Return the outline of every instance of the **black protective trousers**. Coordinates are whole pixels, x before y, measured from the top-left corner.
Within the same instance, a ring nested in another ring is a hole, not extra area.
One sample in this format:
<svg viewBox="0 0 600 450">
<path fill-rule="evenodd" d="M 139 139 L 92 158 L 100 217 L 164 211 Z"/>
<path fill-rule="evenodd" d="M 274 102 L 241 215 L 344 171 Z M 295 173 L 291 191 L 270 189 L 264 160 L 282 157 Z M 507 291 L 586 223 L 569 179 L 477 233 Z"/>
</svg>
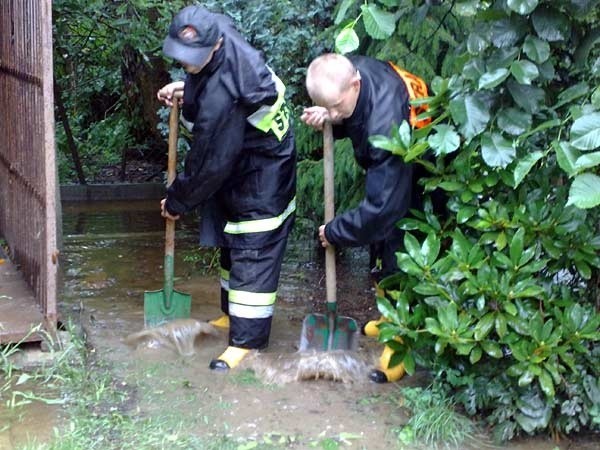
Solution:
<svg viewBox="0 0 600 450">
<path fill-rule="evenodd" d="M 237 347 L 252 349 L 265 349 L 268 345 L 277 290 L 287 237 L 259 249 L 220 248 L 221 280 L 221 310 L 230 317 L 229 345 Z"/>
</svg>

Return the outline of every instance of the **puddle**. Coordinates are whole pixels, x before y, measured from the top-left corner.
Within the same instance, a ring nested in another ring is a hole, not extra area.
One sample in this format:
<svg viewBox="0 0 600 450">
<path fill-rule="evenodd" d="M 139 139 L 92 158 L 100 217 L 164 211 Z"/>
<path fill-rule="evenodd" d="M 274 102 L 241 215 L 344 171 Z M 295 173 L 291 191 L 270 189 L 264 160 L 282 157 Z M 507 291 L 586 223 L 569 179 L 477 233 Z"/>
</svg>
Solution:
<svg viewBox="0 0 600 450">
<path fill-rule="evenodd" d="M 108 362 L 114 372 L 116 383 L 135 392 L 135 404 L 128 405 L 135 413 L 147 417 L 175 416 L 182 420 L 182 432 L 205 437 L 232 436 L 260 440 L 270 436 L 297 448 L 308 448 L 324 437 L 350 436 L 353 448 L 380 449 L 397 448 L 397 443 L 390 430 L 406 422 L 407 417 L 391 400 L 400 386 L 368 383 L 336 383 L 328 381 L 289 382 L 280 386 L 266 385 L 248 375 L 246 370 L 235 370 L 228 374 L 215 374 L 207 368 L 210 361 L 227 347 L 227 334 L 201 336 L 196 342 L 193 356 L 182 357 L 170 349 L 144 345 L 133 349 L 124 342 L 125 337 L 143 328 L 143 299 L 145 291 L 161 289 L 163 285 L 164 222 L 159 216 L 157 202 L 110 203 L 66 204 L 63 208 L 64 247 L 61 262 L 62 277 L 59 309 L 64 320 L 70 319 L 81 324 L 99 360 Z M 317 308 L 324 297 L 323 269 L 311 240 L 304 238 L 291 240 L 283 267 L 270 344 L 265 356 L 277 359 L 277 355 L 293 355 L 297 352 L 303 317 Z M 196 244 L 196 224 L 191 218 L 177 225 L 176 239 L 175 288 L 192 296 L 192 318 L 204 321 L 220 316 L 220 287 L 216 270 L 204 273 L 183 258 Z M 339 264 L 339 307 L 343 314 L 363 320 L 377 315 L 367 273 L 367 254 L 359 252 L 346 254 Z M 61 408 L 35 404 L 36 408 L 22 408 L 19 421 L 10 419 L 8 430 L 0 428 L 0 448 L 13 448 L 15 435 L 26 436 L 33 433 L 40 443 L 48 439 Z M 553 450 L 557 444 L 538 439 L 510 444 L 509 449 Z M 379 347 L 371 341 L 361 336 L 359 354 L 370 365 Z M 401 380 L 400 385 L 411 386 L 423 381 L 418 375 Z M 558 446 L 562 449 L 592 450 L 584 443 L 578 446 Z"/>
</svg>

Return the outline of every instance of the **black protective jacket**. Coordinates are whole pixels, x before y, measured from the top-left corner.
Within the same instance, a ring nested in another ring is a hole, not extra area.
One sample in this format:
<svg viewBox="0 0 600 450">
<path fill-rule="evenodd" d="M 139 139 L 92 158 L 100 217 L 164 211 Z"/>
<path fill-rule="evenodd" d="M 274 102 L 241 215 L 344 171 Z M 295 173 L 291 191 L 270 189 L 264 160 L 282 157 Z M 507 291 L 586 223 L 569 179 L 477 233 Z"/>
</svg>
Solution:
<svg viewBox="0 0 600 450">
<path fill-rule="evenodd" d="M 261 53 L 250 46 L 233 27 L 231 21 L 224 16 L 215 14 L 223 40 L 222 46 L 214 55 L 211 61 L 200 73 L 186 76 L 184 92 L 183 118 L 192 124 L 193 141 L 185 160 L 185 171 L 179 174 L 167 191 L 166 209 L 172 214 L 180 214 L 202 206 L 201 245 L 236 248 L 259 248 L 287 236 L 293 222 L 295 206 L 295 148 L 289 122 L 289 114 L 284 102 L 284 86 L 266 65 Z"/>
<path fill-rule="evenodd" d="M 393 126 L 398 126 L 409 117 L 409 96 L 403 81 L 388 63 L 362 56 L 349 57 L 361 75 L 361 85 L 357 104 L 352 116 L 333 126 L 334 136 L 338 138 L 350 137 L 353 145 L 355 158 L 360 166 L 366 170 L 366 196 L 356 208 L 337 216 L 325 228 L 326 239 L 335 246 L 357 246 L 376 243 L 383 241 L 389 247 L 384 258 L 384 271 L 392 271 L 396 268 L 393 252 L 397 250 L 401 243 L 402 233 L 394 224 L 405 215 L 413 203 L 414 177 L 412 165 L 404 163 L 402 159 L 388 151 L 376 148 L 369 143 L 368 138 L 374 135 L 390 135 Z"/>
</svg>

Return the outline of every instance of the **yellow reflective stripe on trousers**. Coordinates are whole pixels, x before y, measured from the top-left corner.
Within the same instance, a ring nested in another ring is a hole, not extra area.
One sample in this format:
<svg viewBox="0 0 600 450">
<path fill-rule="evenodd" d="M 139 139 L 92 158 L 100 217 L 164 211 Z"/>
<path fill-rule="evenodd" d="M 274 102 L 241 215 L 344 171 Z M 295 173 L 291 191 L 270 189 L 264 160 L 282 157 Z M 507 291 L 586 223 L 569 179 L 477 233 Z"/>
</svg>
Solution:
<svg viewBox="0 0 600 450">
<path fill-rule="evenodd" d="M 294 197 L 283 212 L 279 216 L 271 218 L 253 220 L 238 222 L 227 222 L 223 232 L 230 234 L 236 234 L 253 233 L 271 231 L 276 229 L 283 224 L 283 222 L 296 210 L 296 197 Z"/>
<path fill-rule="evenodd" d="M 231 316 L 253 319 L 267 318 L 273 315 L 276 292 L 268 293 L 256 293 L 245 291 L 229 290 L 229 302 L 228 309 Z"/>
<path fill-rule="evenodd" d="M 266 293 L 258 293 L 231 289 L 229 292 L 229 301 L 237 304 L 249 306 L 265 306 L 274 305 L 276 298 L 276 292 Z"/>
<path fill-rule="evenodd" d="M 247 121 L 256 128 L 266 133 L 272 130 L 280 142 L 289 128 L 289 113 L 284 105 L 285 101 L 285 86 L 270 68 L 268 68 L 271 73 L 272 79 L 275 85 L 278 96 L 273 105 L 262 105 L 260 108 L 247 118 Z"/>
</svg>

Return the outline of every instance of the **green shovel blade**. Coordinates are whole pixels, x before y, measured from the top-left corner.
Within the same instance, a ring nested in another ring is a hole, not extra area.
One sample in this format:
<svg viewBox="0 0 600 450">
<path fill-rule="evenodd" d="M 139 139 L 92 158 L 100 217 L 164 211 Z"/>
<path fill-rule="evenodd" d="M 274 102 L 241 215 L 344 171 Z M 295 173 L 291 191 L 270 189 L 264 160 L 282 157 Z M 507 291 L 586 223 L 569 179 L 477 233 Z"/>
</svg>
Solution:
<svg viewBox="0 0 600 450">
<path fill-rule="evenodd" d="M 170 302 L 166 297 L 164 289 L 156 291 L 148 291 L 144 293 L 144 315 L 146 327 L 153 327 L 161 325 L 166 322 L 176 319 L 190 318 L 191 308 L 191 295 L 173 290 L 172 290 Z"/>
<path fill-rule="evenodd" d="M 328 316 L 325 314 L 309 314 L 304 318 L 300 343 L 300 351 L 313 350 L 323 351 L 334 350 L 356 350 L 358 345 L 358 326 L 355 320 L 349 317 L 341 316 L 335 316 L 335 324 L 331 348 L 329 348 L 329 338 L 330 330 Z"/>
</svg>

